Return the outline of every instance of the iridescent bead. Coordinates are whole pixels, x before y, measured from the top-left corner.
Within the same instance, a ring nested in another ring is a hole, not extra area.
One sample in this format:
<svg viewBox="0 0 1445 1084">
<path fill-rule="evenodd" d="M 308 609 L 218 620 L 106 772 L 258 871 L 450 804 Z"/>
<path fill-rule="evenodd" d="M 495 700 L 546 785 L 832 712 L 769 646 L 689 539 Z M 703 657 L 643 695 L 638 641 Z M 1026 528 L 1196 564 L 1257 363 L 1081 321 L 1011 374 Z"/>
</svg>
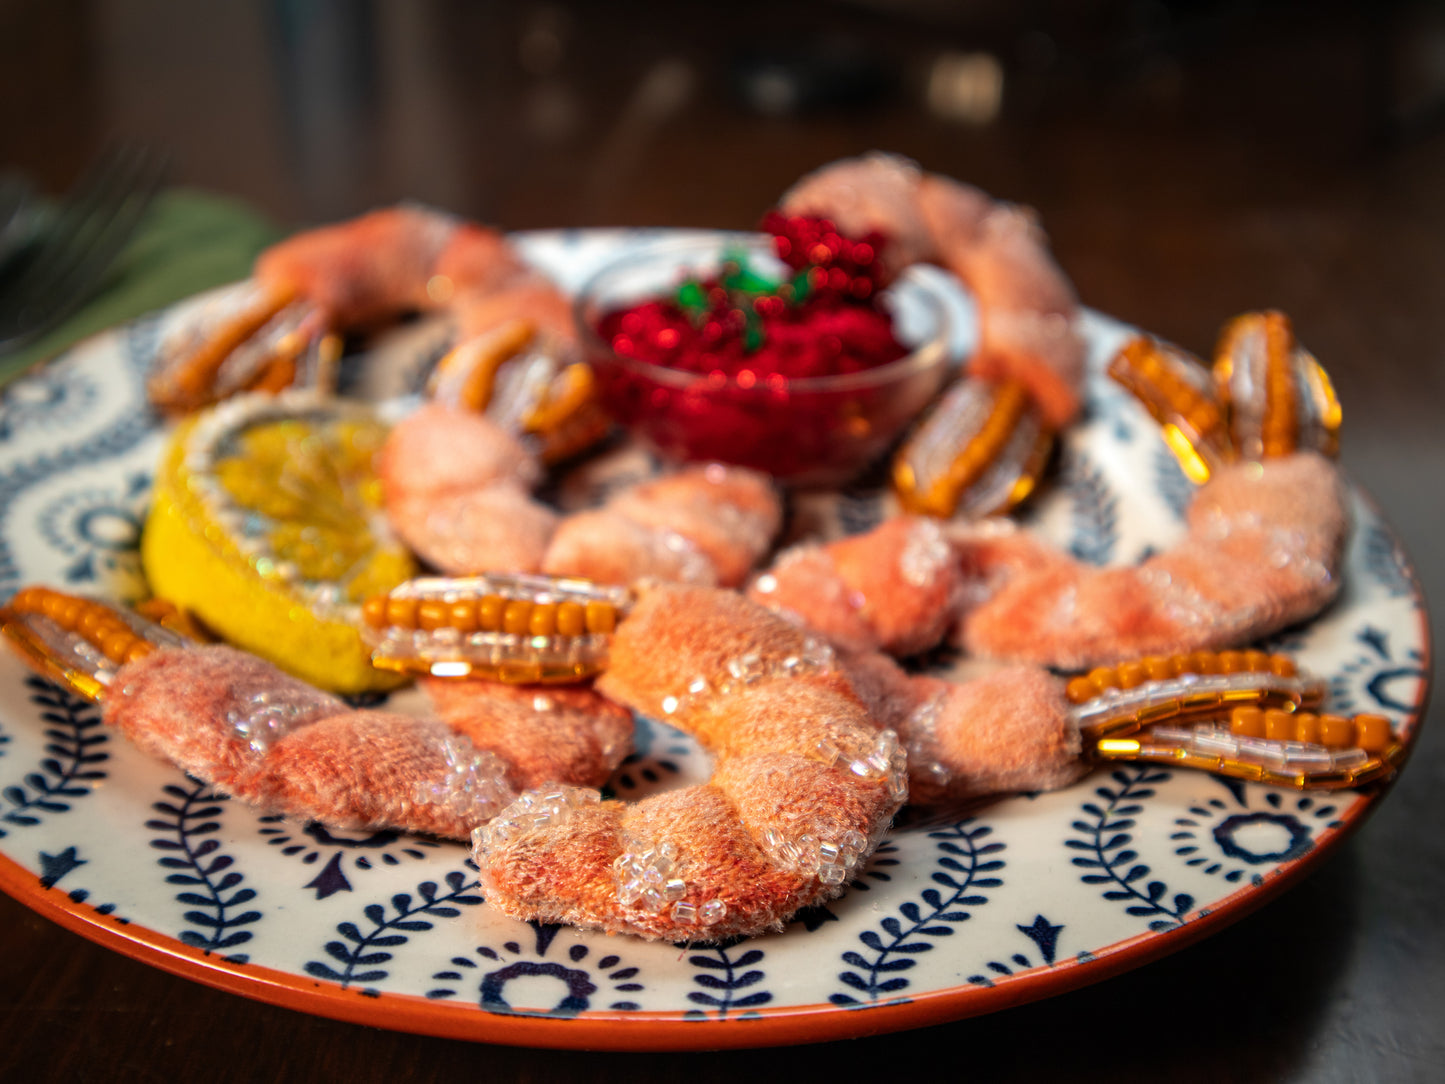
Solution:
<svg viewBox="0 0 1445 1084">
<path fill-rule="evenodd" d="M 755 652 L 750 652 L 727 661 L 727 669 L 731 675 L 746 684 L 753 684 L 766 676 L 768 669 L 761 656 Z"/>
<path fill-rule="evenodd" d="M 498 814 L 488 826 L 487 844 L 479 852 L 514 842 L 525 836 L 564 825 L 575 811 L 599 803 L 601 798 L 596 791 L 579 787 L 558 787 L 551 789 L 538 789 L 525 792 Z"/>
<path fill-rule="evenodd" d="M 515 795 L 506 781 L 506 765 L 494 754 L 488 751 L 479 751 L 461 736 L 450 736 L 442 744 L 448 770 L 439 781 L 417 783 L 414 800 L 420 804 L 441 806 L 460 817 L 487 821 Z"/>
<path fill-rule="evenodd" d="M 941 528 L 934 519 L 920 519 L 910 531 L 900 557 L 899 568 L 903 579 L 913 587 L 926 588 L 935 582 L 940 574 L 952 559 L 953 555 Z"/>
<path fill-rule="evenodd" d="M 835 766 L 842 758 L 842 753 L 834 743 L 826 739 L 821 739 L 814 745 L 815 754 L 822 763 L 829 767 Z"/>
</svg>

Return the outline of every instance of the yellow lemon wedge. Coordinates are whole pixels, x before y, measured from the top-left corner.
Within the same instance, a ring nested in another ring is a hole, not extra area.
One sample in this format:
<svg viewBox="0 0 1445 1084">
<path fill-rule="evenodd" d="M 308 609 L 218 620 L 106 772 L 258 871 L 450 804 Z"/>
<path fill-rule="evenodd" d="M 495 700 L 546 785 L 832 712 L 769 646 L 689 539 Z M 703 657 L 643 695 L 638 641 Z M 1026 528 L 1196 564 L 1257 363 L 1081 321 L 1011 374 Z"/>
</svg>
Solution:
<svg viewBox="0 0 1445 1084">
<path fill-rule="evenodd" d="M 373 460 L 388 430 L 365 406 L 303 392 L 279 395 L 241 395 L 186 421 L 175 432 L 159 467 L 141 543 L 142 563 L 153 592 L 191 611 L 220 636 L 317 686 L 346 694 L 394 687 L 399 677 L 373 667 L 361 634 L 361 602 L 416 575 L 415 563 L 386 527 Z"/>
</svg>

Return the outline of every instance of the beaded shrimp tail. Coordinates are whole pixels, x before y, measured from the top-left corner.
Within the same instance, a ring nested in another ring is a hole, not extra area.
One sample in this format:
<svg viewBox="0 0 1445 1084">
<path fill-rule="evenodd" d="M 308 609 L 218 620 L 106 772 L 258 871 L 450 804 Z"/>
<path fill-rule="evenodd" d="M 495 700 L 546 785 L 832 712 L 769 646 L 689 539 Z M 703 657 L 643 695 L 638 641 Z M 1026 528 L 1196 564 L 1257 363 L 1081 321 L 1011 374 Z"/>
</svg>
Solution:
<svg viewBox="0 0 1445 1084">
<path fill-rule="evenodd" d="M 555 777 L 569 784 L 600 785 L 630 748 L 630 718 L 589 690 L 572 690 L 559 701 L 539 690 L 523 691 L 475 685 L 452 693 L 444 711 L 455 723 L 376 711 L 360 711 L 250 655 L 222 645 L 193 645 L 177 634 L 119 608 L 33 587 L 19 593 L 4 613 L 4 632 L 29 663 L 104 704 L 104 718 L 146 752 L 235 797 L 268 810 L 350 829 L 394 828 L 462 839 L 527 789 Z M 559 741 L 558 728 L 580 731 Z"/>
</svg>

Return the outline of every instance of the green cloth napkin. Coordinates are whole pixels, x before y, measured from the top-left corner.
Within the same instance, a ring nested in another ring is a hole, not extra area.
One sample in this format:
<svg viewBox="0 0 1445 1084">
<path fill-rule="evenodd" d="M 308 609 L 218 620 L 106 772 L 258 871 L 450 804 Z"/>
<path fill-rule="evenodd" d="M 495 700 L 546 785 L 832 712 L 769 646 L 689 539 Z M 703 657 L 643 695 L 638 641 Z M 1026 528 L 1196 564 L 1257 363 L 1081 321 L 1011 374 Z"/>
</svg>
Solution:
<svg viewBox="0 0 1445 1084">
<path fill-rule="evenodd" d="M 258 252 L 281 236 L 278 228 L 239 201 L 193 190 L 169 189 L 157 195 L 135 235 L 88 302 L 54 330 L 15 353 L 0 356 L 0 385 L 52 358 L 84 338 L 204 290 L 246 277 Z"/>
</svg>

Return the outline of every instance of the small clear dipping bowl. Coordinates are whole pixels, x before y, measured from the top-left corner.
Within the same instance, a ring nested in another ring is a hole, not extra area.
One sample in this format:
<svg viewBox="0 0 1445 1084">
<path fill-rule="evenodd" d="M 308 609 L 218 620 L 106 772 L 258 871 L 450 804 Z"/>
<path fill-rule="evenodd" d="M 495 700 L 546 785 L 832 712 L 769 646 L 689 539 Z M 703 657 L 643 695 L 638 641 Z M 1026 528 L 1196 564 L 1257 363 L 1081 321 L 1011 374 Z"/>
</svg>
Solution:
<svg viewBox="0 0 1445 1084">
<path fill-rule="evenodd" d="M 613 261 L 588 280 L 578 295 L 574 310 L 585 355 L 595 372 L 603 405 L 615 419 L 670 461 L 723 461 L 760 470 L 793 487 L 835 486 L 850 480 L 881 455 L 935 395 L 951 368 L 949 313 L 942 287 L 928 275 L 909 270 L 880 295 L 879 303 L 893 315 L 894 334 L 908 352 L 896 361 L 850 374 L 793 378 L 751 374 L 742 382 L 719 371 L 700 375 L 619 355 L 597 330 L 608 313 L 674 294 L 683 280 L 715 277 L 726 261 L 742 253 L 753 271 L 782 281 L 793 273 L 775 257 L 769 237 L 759 234 L 710 234 L 660 241 Z"/>
</svg>

